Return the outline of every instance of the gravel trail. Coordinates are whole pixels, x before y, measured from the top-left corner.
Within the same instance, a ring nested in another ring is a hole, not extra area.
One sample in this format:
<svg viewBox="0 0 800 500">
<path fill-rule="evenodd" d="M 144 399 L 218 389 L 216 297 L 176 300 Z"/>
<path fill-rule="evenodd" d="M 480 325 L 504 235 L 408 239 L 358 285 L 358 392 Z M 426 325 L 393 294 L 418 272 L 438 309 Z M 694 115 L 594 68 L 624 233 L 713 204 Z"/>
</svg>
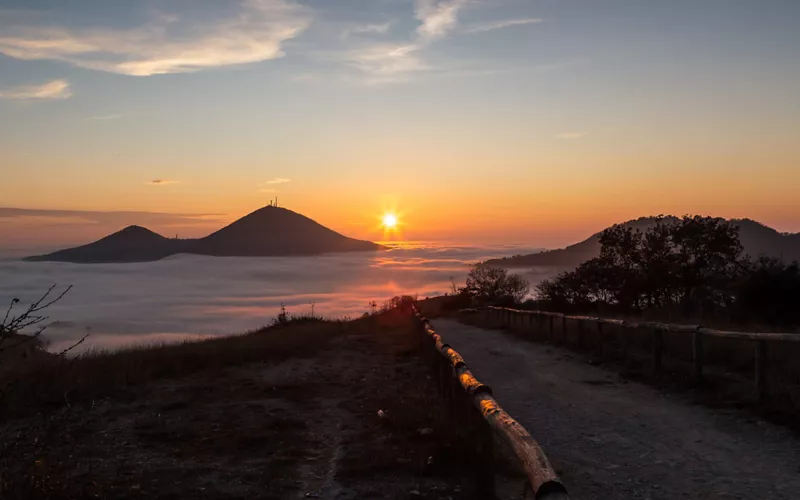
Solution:
<svg viewBox="0 0 800 500">
<path fill-rule="evenodd" d="M 665 394 L 650 386 L 624 380 L 615 373 L 586 363 L 580 355 L 548 345 L 529 342 L 500 331 L 484 329 L 445 319 L 432 320 L 433 327 L 462 355 L 477 378 L 490 386 L 501 405 L 527 428 L 540 443 L 570 491 L 571 500 L 606 499 L 743 499 L 800 500 L 800 438 L 788 430 L 735 411 L 721 411 L 693 405 L 676 395 Z"/>
</svg>

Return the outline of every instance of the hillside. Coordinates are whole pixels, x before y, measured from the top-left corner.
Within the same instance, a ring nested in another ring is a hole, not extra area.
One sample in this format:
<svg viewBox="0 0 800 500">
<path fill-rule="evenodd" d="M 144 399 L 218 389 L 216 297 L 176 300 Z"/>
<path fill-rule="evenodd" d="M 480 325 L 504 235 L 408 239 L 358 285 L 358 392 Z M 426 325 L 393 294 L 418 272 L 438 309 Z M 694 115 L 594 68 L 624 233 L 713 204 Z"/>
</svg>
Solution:
<svg viewBox="0 0 800 500">
<path fill-rule="evenodd" d="M 25 260 L 32 261 L 56 261 L 82 263 L 102 263 L 154 261 L 178 253 L 186 241 L 182 240 L 171 240 L 145 228 L 136 225 L 130 226 L 97 241 L 83 246 L 67 249 L 45 255 L 30 257 Z"/>
<path fill-rule="evenodd" d="M 459 450 L 470 450 L 452 430 L 444 400 L 439 395 L 419 340 L 418 326 L 411 316 L 395 310 L 345 323 L 305 317 L 243 335 L 172 344 L 133 347 L 113 352 L 95 351 L 63 363 L 61 356 L 21 359 L 17 371 L 6 375 L 0 370 L 0 386 L 6 389 L 0 408 L 0 499 L 77 499 L 81 498 L 218 500 L 239 498 L 262 499 L 342 498 L 342 490 L 352 498 L 450 498 L 471 487 L 469 463 L 458 457 Z M 436 491 L 437 495 L 408 495 L 413 490 Z M 377 409 L 382 409 L 391 418 L 379 419 Z"/>
<path fill-rule="evenodd" d="M 764 255 L 780 258 L 787 261 L 800 260 L 800 233 L 792 234 L 781 233 L 758 222 L 748 219 L 737 219 L 731 221 L 740 227 L 740 240 L 746 253 L 753 257 Z M 551 250 L 538 253 L 489 260 L 487 264 L 499 267 L 515 268 L 522 267 L 556 267 L 566 269 L 573 268 L 585 261 L 598 256 L 600 252 L 599 232 L 587 239 L 562 249 Z M 643 217 L 638 219 L 625 222 L 621 225 L 635 228 L 644 231 L 653 225 L 656 219 L 652 217 Z M 667 221 L 674 217 L 666 217 Z"/>
<path fill-rule="evenodd" d="M 370 242 L 348 238 L 302 215 L 286 209 L 269 206 L 260 209 L 240 219 L 212 234 L 193 243 L 190 253 L 215 256 L 263 256 L 286 255 L 310 255 L 333 252 L 366 251 L 378 249 L 382 246 Z"/>
<path fill-rule="evenodd" d="M 315 255 L 324 253 L 379 250 L 386 248 L 371 242 L 353 239 L 331 230 L 304 216 L 284 208 L 270 206 L 264 207 L 201 239 L 169 239 L 140 226 L 130 226 L 93 243 L 40 256 L 27 257 L 27 261 L 55 261 L 81 263 L 115 263 L 156 261 L 172 255 L 183 253 L 213 256 L 284 256 Z"/>
</svg>

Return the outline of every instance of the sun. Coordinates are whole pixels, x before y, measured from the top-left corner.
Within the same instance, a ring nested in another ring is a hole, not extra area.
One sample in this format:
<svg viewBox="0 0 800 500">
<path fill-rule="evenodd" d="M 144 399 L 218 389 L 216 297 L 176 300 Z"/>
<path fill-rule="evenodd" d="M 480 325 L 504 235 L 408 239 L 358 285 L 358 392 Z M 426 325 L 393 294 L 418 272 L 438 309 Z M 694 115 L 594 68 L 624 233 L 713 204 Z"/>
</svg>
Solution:
<svg viewBox="0 0 800 500">
<path fill-rule="evenodd" d="M 396 228 L 398 224 L 398 219 L 396 215 L 392 213 L 385 213 L 382 218 L 382 224 L 385 229 L 390 230 Z"/>
</svg>

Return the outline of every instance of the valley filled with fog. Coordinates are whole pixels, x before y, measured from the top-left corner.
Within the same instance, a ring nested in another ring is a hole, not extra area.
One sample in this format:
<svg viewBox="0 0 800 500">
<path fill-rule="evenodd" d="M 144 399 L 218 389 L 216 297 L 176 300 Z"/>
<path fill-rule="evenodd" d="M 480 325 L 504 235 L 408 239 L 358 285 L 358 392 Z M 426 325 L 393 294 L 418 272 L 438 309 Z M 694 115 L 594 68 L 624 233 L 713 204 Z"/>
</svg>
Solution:
<svg viewBox="0 0 800 500">
<path fill-rule="evenodd" d="M 0 261 L 0 275 L 4 276 L 0 302 L 7 304 L 17 296 L 21 301 L 17 308 L 25 307 L 55 283 L 58 291 L 71 284 L 73 288 L 62 300 L 48 309 L 49 325 L 43 336 L 50 350 L 61 350 L 86 334 L 90 335 L 81 348 L 113 348 L 135 344 L 179 341 L 184 339 L 244 332 L 270 323 L 284 303 L 289 314 L 304 314 L 315 313 L 329 318 L 360 315 L 370 310 L 370 301 L 381 303 L 395 295 L 410 294 L 421 298 L 444 294 L 451 288 L 451 277 L 462 286 L 470 264 L 490 258 L 534 251 L 531 247 L 504 246 L 477 247 L 412 244 L 398 246 L 389 251 L 322 255 L 314 257 L 286 257 L 228 258 L 179 255 L 155 262 L 118 264 L 76 264 L 52 262 L 25 262 L 9 259 Z M 526 274 L 532 285 L 553 273 L 543 270 Z"/>
</svg>

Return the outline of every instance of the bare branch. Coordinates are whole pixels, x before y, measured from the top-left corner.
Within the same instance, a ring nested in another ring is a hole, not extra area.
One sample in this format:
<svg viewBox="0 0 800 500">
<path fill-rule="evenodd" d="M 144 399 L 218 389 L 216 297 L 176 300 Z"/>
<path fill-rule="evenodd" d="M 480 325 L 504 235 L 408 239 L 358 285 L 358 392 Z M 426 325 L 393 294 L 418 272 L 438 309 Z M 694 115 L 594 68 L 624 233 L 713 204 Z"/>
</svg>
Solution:
<svg viewBox="0 0 800 500">
<path fill-rule="evenodd" d="M 54 284 L 40 300 L 36 304 L 36 308 L 31 312 L 37 312 L 46 308 L 54 304 L 62 299 L 73 287 L 73 285 L 69 285 L 64 291 L 55 298 L 49 302 L 43 305 L 39 306 L 39 305 L 49 294 L 56 285 Z"/>
<path fill-rule="evenodd" d="M 15 298 L 13 299 L 12 299 L 9 306 L 7 310 L 3 321 L 0 325 L 5 325 L 12 310 L 15 304 L 19 302 L 19 298 Z"/>
<path fill-rule="evenodd" d="M 65 349 L 59 353 L 59 356 L 64 356 L 75 348 L 83 343 L 90 335 L 91 334 L 86 334 L 78 341 L 72 345 Z"/>
<path fill-rule="evenodd" d="M 23 330 L 40 324 L 48 320 L 49 316 L 38 313 L 51 306 L 60 300 L 72 289 L 71 284 L 56 297 L 49 299 L 57 284 L 54 284 L 37 300 L 30 304 L 24 311 L 17 315 L 12 315 L 12 311 L 15 305 L 20 302 L 18 298 L 13 298 L 0 325 L 0 352 L 19 346 L 32 341 L 39 337 L 45 329 L 46 325 L 39 326 L 37 331 L 31 335 L 24 335 Z M 4 348 L 3 346 L 7 340 L 17 334 L 21 336 L 20 341 Z"/>
</svg>

